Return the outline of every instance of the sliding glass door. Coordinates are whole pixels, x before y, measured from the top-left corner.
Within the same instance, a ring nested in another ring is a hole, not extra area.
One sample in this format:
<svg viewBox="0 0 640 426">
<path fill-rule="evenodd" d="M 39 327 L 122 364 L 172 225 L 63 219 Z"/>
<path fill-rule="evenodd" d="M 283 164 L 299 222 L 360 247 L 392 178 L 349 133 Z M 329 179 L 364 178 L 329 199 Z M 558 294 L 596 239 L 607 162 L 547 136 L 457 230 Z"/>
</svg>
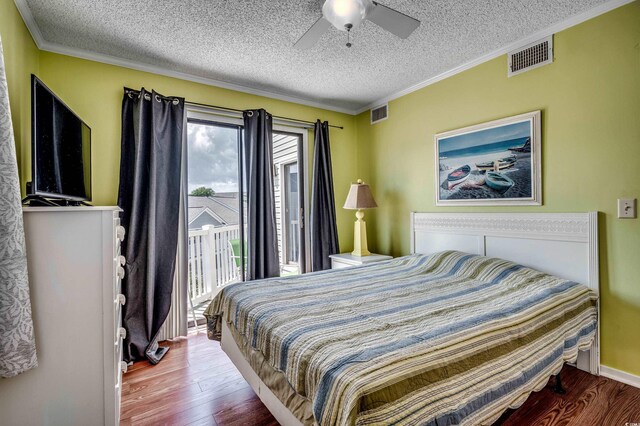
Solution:
<svg viewBox="0 0 640 426">
<path fill-rule="evenodd" d="M 243 181 L 241 142 L 243 130 L 240 121 L 221 122 L 214 119 L 208 120 L 205 114 L 196 114 L 188 119 L 188 189 L 189 269 L 190 296 L 195 306 L 210 299 L 226 284 L 243 280 L 246 262 L 246 223 L 247 199 Z M 285 131 L 273 131 L 273 163 L 276 220 L 281 276 L 307 272 L 307 262 L 305 230 L 306 186 L 304 160 L 304 134 Z"/>
<path fill-rule="evenodd" d="M 228 283 L 244 280 L 245 261 L 244 246 L 244 206 L 241 194 L 242 184 L 240 176 L 240 148 L 241 126 L 203 120 L 189 119 L 188 124 L 188 191 L 189 269 L 190 296 L 195 306 L 210 299 Z"/>
<path fill-rule="evenodd" d="M 278 243 L 280 253 L 281 275 L 301 274 L 307 271 L 305 227 L 305 184 L 304 173 L 299 172 L 304 169 L 303 134 L 278 131 L 273 133 L 273 152 L 275 177 L 274 181 Z"/>
</svg>

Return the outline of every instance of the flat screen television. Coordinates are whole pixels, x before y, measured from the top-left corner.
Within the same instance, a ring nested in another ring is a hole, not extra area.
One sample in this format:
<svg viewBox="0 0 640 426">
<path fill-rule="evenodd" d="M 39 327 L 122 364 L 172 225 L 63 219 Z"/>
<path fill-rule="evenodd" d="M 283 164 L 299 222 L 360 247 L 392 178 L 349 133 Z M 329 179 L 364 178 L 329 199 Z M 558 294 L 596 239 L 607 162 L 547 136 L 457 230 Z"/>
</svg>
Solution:
<svg viewBox="0 0 640 426">
<path fill-rule="evenodd" d="M 28 188 L 29 199 L 53 199 L 59 201 L 81 202 L 91 200 L 91 129 L 38 78 L 32 74 L 32 181 Z"/>
</svg>

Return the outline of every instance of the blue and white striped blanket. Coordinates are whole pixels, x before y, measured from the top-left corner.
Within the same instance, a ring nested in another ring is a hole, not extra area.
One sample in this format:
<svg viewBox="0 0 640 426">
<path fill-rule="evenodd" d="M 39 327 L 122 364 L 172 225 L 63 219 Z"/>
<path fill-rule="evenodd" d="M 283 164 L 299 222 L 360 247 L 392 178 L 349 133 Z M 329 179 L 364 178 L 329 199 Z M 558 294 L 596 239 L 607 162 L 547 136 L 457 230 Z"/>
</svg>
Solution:
<svg viewBox="0 0 640 426">
<path fill-rule="evenodd" d="M 596 294 L 583 285 L 561 279 L 503 260 L 448 251 L 429 256 L 413 255 L 361 267 L 235 284 L 224 289 L 207 310 L 211 338 L 219 338 L 223 317 L 250 347 L 260 352 L 266 363 L 276 371 L 282 371 L 291 387 L 311 404 L 315 423 L 322 425 L 418 424 L 423 425 L 491 424 L 508 408 L 520 405 L 532 391 L 540 389 L 565 361 L 575 359 L 579 349 L 587 349 L 595 335 L 597 319 Z"/>
</svg>

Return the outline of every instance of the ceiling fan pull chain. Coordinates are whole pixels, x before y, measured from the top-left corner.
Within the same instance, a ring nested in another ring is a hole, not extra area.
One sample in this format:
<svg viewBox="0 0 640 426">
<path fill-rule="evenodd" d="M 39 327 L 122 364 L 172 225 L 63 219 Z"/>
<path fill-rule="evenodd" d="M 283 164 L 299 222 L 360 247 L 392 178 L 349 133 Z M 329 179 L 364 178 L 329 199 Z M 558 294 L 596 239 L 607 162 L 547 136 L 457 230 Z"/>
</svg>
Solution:
<svg viewBox="0 0 640 426">
<path fill-rule="evenodd" d="M 350 41 L 350 32 L 353 26 L 352 24 L 346 24 L 345 27 L 347 30 L 347 41 L 346 45 L 348 48 L 352 47 L 352 43 Z"/>
</svg>

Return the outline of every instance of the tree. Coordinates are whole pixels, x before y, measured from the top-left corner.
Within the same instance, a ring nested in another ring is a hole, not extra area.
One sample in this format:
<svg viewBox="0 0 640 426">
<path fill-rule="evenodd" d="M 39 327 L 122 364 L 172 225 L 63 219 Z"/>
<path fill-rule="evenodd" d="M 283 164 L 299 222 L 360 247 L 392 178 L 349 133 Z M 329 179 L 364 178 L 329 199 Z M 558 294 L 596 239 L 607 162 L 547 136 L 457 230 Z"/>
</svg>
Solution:
<svg viewBox="0 0 640 426">
<path fill-rule="evenodd" d="M 191 191 L 190 195 L 192 196 L 205 197 L 209 197 L 215 195 L 215 191 L 211 188 L 208 188 L 203 186 L 195 189 Z"/>
</svg>

